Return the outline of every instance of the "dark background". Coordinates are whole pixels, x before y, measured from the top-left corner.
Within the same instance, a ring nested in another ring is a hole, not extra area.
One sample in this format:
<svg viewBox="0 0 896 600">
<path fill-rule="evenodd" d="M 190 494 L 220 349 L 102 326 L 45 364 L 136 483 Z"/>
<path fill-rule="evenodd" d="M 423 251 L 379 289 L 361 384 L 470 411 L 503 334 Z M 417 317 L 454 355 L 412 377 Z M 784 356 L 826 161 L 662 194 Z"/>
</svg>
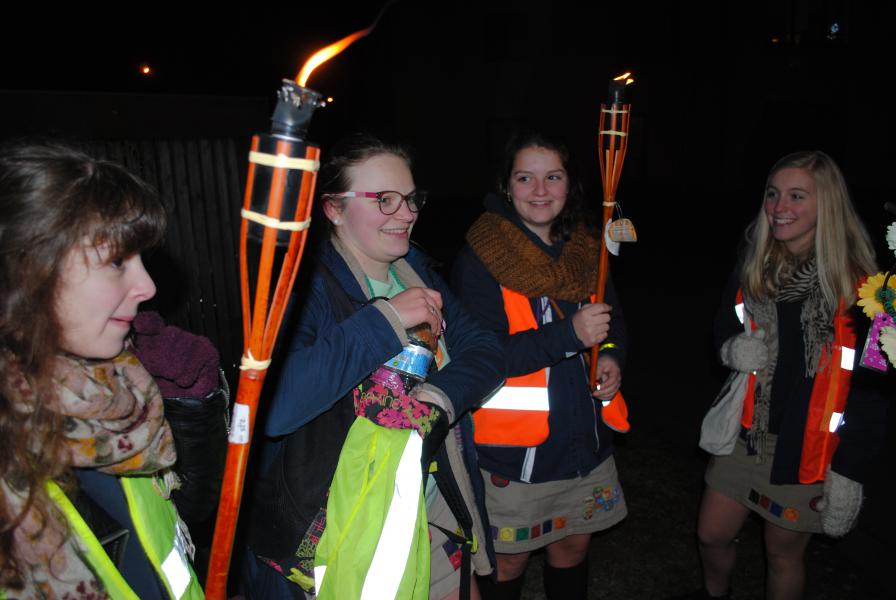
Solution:
<svg viewBox="0 0 896 600">
<path fill-rule="evenodd" d="M 626 91 L 633 110 L 630 143 L 617 199 L 639 232 L 638 244 L 626 245 L 611 266 L 631 331 L 631 349 L 624 387 L 632 412 L 633 432 L 619 441 L 620 472 L 633 508 L 619 553 L 634 555 L 657 550 L 657 531 L 675 537 L 676 554 L 659 553 L 645 563 L 664 575 L 645 577 L 626 559 L 614 575 L 621 588 L 600 588 L 614 597 L 654 597 L 659 591 L 633 591 L 650 579 L 671 593 L 697 583 L 693 526 L 704 458 L 695 448 L 700 419 L 725 375 L 716 365 L 711 338 L 712 319 L 744 228 L 757 213 L 766 172 L 779 156 L 800 149 L 823 149 L 841 165 L 885 269 L 894 261 L 882 238 L 891 218 L 881 207 L 896 191 L 892 78 L 894 9 L 892 3 L 791 0 L 698 3 L 448 2 L 401 0 L 390 5 L 374 32 L 316 70 L 307 84 L 334 101 L 316 113 L 308 134 L 324 151 L 343 134 L 364 129 L 407 144 L 414 150 L 416 183 L 432 193 L 413 236 L 447 270 L 468 226 L 481 211 L 481 195 L 492 188 L 506 134 L 521 123 L 546 125 L 563 133 L 570 143 L 598 211 L 597 121 L 610 78 L 629 69 L 637 82 Z M 112 5 L 104 9 L 48 10 L 24 7 L 1 40 L 0 137 L 35 135 L 67 138 L 122 161 L 158 184 L 175 206 L 172 238 L 155 274 L 180 294 L 158 304 L 171 319 L 215 340 L 230 371 L 239 353 L 239 319 L 232 281 L 236 248 L 232 241 L 250 134 L 266 131 L 280 79 L 293 77 L 313 51 L 372 22 L 382 3 L 328 2 L 195 10 L 182 5 Z M 893 518 L 884 516 L 894 452 L 893 434 L 868 489 L 869 500 L 858 531 L 840 543 L 814 542 L 810 549 L 827 561 L 814 566 L 835 579 L 847 564 L 852 584 L 810 588 L 811 597 L 886 597 L 892 589 L 885 566 L 893 561 Z M 606 584 L 606 560 L 592 567 L 592 577 Z M 740 583 L 759 593 L 761 573 Z"/>
</svg>

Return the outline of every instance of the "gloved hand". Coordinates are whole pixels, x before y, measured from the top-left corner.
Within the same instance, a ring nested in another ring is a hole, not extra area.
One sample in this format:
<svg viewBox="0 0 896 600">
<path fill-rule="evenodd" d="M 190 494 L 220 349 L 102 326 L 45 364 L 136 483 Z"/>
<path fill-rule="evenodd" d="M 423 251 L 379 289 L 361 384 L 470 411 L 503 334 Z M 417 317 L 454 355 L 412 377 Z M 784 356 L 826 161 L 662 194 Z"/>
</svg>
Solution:
<svg viewBox="0 0 896 600">
<path fill-rule="evenodd" d="M 743 372 L 752 372 L 763 368 L 769 363 L 768 348 L 764 341 L 765 332 L 760 329 L 749 334 L 743 333 L 733 336 L 724 342 L 720 350 L 721 359 L 724 365 L 736 371 Z"/>
<path fill-rule="evenodd" d="M 824 494 L 822 500 L 816 505 L 821 512 L 821 522 L 824 533 L 833 537 L 841 537 L 845 535 L 852 529 L 856 522 L 860 511 L 863 498 L 863 485 L 837 473 L 828 468 L 823 485 Z"/>
<path fill-rule="evenodd" d="M 138 313 L 133 323 L 135 335 L 135 352 L 142 365 L 155 378 L 164 398 L 186 397 L 203 398 L 219 387 L 219 355 L 217 350 L 208 338 L 194 334 L 174 326 L 168 326 L 157 312 L 148 311 Z"/>
</svg>

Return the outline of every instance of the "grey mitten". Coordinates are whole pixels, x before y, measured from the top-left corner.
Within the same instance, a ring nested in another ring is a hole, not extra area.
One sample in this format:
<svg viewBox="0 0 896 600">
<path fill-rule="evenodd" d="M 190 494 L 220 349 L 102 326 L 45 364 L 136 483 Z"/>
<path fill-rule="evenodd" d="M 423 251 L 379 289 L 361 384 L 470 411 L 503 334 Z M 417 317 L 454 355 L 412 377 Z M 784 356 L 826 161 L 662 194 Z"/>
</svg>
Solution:
<svg viewBox="0 0 896 600">
<path fill-rule="evenodd" d="M 736 371 L 748 373 L 764 368 L 768 363 L 768 348 L 764 340 L 764 331 L 760 329 L 750 333 L 743 333 L 733 336 L 724 342 L 721 348 L 721 359 L 724 365 Z"/>
<path fill-rule="evenodd" d="M 841 537 L 848 533 L 854 526 L 859 514 L 863 498 L 863 485 L 837 473 L 828 468 L 823 487 L 823 498 L 817 505 L 821 512 L 821 522 L 824 533 L 833 537 Z"/>
</svg>

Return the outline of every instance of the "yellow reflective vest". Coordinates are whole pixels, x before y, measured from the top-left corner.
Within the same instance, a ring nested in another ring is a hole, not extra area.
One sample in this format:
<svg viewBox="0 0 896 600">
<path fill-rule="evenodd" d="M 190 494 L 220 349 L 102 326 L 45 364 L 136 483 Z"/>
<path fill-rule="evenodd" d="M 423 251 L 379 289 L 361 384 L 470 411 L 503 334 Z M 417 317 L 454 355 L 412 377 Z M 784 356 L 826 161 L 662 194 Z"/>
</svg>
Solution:
<svg viewBox="0 0 896 600">
<path fill-rule="evenodd" d="M 202 600 L 204 593 L 188 559 L 175 508 L 170 500 L 164 498 L 161 489 L 164 484 L 160 478 L 152 476 L 118 477 L 123 490 L 138 539 L 157 575 L 172 599 Z M 99 541 L 69 499 L 57 484 L 51 481 L 47 485 L 48 494 L 66 518 L 73 534 L 85 551 L 85 559 L 99 579 L 112 599 L 140 600 L 137 594 L 132 590 L 105 551 Z"/>
</svg>

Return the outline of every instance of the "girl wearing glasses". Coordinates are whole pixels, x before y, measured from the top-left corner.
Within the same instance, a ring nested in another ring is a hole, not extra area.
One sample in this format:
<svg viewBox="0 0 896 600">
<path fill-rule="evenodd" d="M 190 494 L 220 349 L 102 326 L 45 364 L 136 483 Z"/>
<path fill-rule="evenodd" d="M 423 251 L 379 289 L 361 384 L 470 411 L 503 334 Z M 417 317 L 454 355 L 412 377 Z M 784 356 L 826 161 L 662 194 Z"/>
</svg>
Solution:
<svg viewBox="0 0 896 600">
<path fill-rule="evenodd" d="M 367 136 L 353 136 L 337 147 L 319 175 L 320 203 L 329 231 L 328 239 L 319 247 L 310 281 L 296 301 L 297 319 L 281 353 L 279 376 L 267 419 L 266 434 L 277 440 L 270 446 L 249 527 L 250 554 L 246 575 L 249 598 L 300 597 L 316 592 L 324 595 L 337 578 L 314 568 L 328 531 L 340 479 L 337 470 L 348 450 L 360 417 L 384 427 L 415 428 L 423 440 L 423 466 L 428 474 L 424 479 L 426 517 L 430 523 L 431 553 L 413 567 L 417 577 L 431 573 L 424 586 L 399 588 L 399 596 L 440 599 L 459 596 L 461 565 L 471 559 L 475 571 L 490 573 L 487 538 L 482 526 L 481 486 L 473 486 L 470 474 L 476 466 L 468 411 L 500 383 L 500 348 L 494 336 L 477 325 L 429 266 L 425 257 L 410 245 L 410 235 L 427 196 L 415 187 L 406 151 Z M 425 381 L 407 390 L 381 380 L 382 366 L 409 344 L 408 330 L 417 330 L 424 324 L 438 340 L 433 367 Z M 390 576 L 372 572 L 371 561 L 358 542 L 355 572 L 338 580 L 360 579 L 357 590 L 371 581 L 381 590 Z M 383 539 L 397 537 L 387 524 L 354 522 L 352 527 L 382 529 Z M 407 552 L 389 558 L 404 569 Z M 343 597 L 352 597 L 357 591 L 343 590 Z M 401 518 L 415 520 L 413 509 Z M 449 509 L 445 496 L 455 500 Z"/>
<path fill-rule="evenodd" d="M 508 142 L 499 187 L 502 193 L 485 198 L 486 213 L 474 223 L 454 267 L 453 287 L 483 326 L 495 332 L 504 346 L 506 385 L 475 414 L 477 447 L 486 490 L 486 502 L 497 555 L 497 578 L 493 598 L 519 598 L 530 552 L 545 547 L 544 587 L 548 599 L 586 598 L 587 553 L 592 532 L 608 528 L 623 519 L 627 510 L 613 460 L 612 432 L 602 420 L 602 400 L 610 400 L 620 386 L 625 343 L 625 326 L 612 284 L 608 281 L 605 304 L 588 303 L 596 282 L 599 244 L 595 232 L 585 226 L 582 191 L 570 170 L 569 153 L 563 144 L 541 133 L 522 133 Z M 601 387 L 595 393 L 589 387 L 585 352 L 595 344 L 603 344 L 597 367 Z"/>
</svg>

